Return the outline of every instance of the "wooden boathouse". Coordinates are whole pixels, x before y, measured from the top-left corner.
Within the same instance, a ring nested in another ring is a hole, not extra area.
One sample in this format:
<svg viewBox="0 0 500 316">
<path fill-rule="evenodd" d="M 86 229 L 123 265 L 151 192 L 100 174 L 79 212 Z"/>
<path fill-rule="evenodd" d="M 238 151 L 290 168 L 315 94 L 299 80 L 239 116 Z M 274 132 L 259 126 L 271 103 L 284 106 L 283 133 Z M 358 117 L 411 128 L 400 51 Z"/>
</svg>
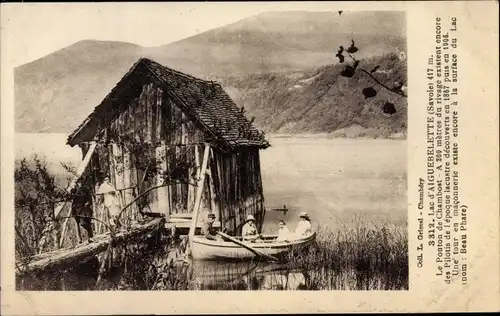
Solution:
<svg viewBox="0 0 500 316">
<path fill-rule="evenodd" d="M 133 217 L 135 213 L 159 212 L 165 214 L 167 223 L 176 223 L 185 219 L 190 222 L 194 210 L 197 224 L 211 213 L 215 214 L 217 223 L 226 228 L 231 236 L 238 234 L 246 216 L 252 214 L 257 220 L 257 224 L 261 227 L 265 210 L 260 165 L 259 150 L 267 148 L 269 144 L 263 133 L 254 127 L 251 121 L 246 118 L 244 110 L 235 104 L 218 83 L 199 79 L 169 68 L 149 59 L 140 58 L 97 107 L 68 138 L 69 146 L 80 146 L 83 155 L 82 176 L 93 191 L 108 176 L 112 185 L 121 193 L 122 205 L 126 205 L 136 197 L 143 194 L 140 200 L 129 208 L 128 216 Z"/>
</svg>

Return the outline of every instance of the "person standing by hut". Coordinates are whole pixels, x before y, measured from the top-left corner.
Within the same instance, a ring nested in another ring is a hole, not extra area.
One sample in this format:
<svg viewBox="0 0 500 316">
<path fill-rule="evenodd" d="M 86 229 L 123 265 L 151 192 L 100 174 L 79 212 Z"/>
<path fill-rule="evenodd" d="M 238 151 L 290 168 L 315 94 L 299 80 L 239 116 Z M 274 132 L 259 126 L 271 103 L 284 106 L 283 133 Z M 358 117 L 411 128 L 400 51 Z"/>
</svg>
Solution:
<svg viewBox="0 0 500 316">
<path fill-rule="evenodd" d="M 112 228 L 116 230 L 120 227 L 120 221 L 118 217 L 121 209 L 120 205 L 119 194 L 115 187 L 110 183 L 109 176 L 106 176 L 102 184 L 98 187 L 97 194 L 103 195 L 103 203 L 105 215 L 107 212 L 108 219 L 108 223 Z"/>
<path fill-rule="evenodd" d="M 76 185 L 71 191 L 72 199 L 71 212 L 71 216 L 73 216 L 77 224 L 77 236 L 80 244 L 82 243 L 82 239 L 80 227 L 81 225 L 87 232 L 88 242 L 92 242 L 93 235 L 92 222 L 93 213 L 92 204 L 92 194 L 90 190 L 86 184 L 85 185 L 81 179 L 76 183 Z"/>
</svg>

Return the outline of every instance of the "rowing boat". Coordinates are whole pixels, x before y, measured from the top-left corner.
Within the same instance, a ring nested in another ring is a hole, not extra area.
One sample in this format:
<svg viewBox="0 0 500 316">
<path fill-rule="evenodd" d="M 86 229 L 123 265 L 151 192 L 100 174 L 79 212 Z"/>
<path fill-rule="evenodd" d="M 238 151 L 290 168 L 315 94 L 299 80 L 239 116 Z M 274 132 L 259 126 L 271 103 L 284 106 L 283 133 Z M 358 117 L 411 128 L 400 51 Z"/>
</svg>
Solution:
<svg viewBox="0 0 500 316">
<path fill-rule="evenodd" d="M 216 240 L 210 240 L 202 236 L 193 236 L 191 253 L 193 258 L 196 260 L 250 259 L 255 257 L 255 254 L 249 250 L 230 241 L 226 241 L 222 239 Z M 275 236 L 263 236 L 262 242 L 252 242 L 242 241 L 240 236 L 239 240 L 244 244 L 267 256 L 280 257 L 290 252 L 295 249 L 306 247 L 315 241 L 316 233 L 312 233 L 308 235 L 289 241 L 277 241 Z"/>
</svg>

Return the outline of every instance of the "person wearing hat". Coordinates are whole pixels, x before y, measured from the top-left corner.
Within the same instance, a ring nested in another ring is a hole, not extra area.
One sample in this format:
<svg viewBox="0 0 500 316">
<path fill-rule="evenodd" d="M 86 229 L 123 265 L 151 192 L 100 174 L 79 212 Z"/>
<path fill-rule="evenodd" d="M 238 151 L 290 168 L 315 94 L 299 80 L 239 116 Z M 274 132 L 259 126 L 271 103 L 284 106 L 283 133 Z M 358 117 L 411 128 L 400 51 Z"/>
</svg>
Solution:
<svg viewBox="0 0 500 316">
<path fill-rule="evenodd" d="M 207 219 L 202 227 L 202 233 L 207 239 L 212 240 L 217 240 L 217 234 L 214 228 L 213 229 L 213 224 L 215 221 L 215 214 L 211 213 L 209 213 Z"/>
<path fill-rule="evenodd" d="M 310 234 L 312 231 L 312 227 L 309 216 L 306 212 L 301 212 L 299 216 L 300 218 L 299 222 L 296 227 L 295 234 L 298 236 Z"/>
<path fill-rule="evenodd" d="M 250 215 L 248 215 L 245 222 L 244 226 L 242 228 L 242 234 L 243 240 L 250 241 L 254 242 L 258 240 L 260 237 L 257 230 L 254 216 Z"/>
</svg>

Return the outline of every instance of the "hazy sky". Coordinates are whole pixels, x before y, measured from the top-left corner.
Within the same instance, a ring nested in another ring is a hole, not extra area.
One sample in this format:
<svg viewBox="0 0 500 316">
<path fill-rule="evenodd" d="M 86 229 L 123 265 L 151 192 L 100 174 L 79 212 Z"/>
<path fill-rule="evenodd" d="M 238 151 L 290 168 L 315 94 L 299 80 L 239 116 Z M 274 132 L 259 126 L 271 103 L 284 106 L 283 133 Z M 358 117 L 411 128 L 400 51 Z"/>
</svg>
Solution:
<svg viewBox="0 0 500 316">
<path fill-rule="evenodd" d="M 84 39 L 111 40 L 130 42 L 144 46 L 155 46 L 169 43 L 266 11 L 283 10 L 334 11 L 349 3 L 317 2 L 296 2 L 278 3 L 267 2 L 253 3 L 249 2 L 237 3 L 186 3 L 85 3 L 19 4 L 2 5 L 1 15 L 2 31 L 2 46 L 7 45 L 10 51 L 13 67 L 29 62 Z M 5 28 L 8 32 L 6 37 Z"/>
</svg>

